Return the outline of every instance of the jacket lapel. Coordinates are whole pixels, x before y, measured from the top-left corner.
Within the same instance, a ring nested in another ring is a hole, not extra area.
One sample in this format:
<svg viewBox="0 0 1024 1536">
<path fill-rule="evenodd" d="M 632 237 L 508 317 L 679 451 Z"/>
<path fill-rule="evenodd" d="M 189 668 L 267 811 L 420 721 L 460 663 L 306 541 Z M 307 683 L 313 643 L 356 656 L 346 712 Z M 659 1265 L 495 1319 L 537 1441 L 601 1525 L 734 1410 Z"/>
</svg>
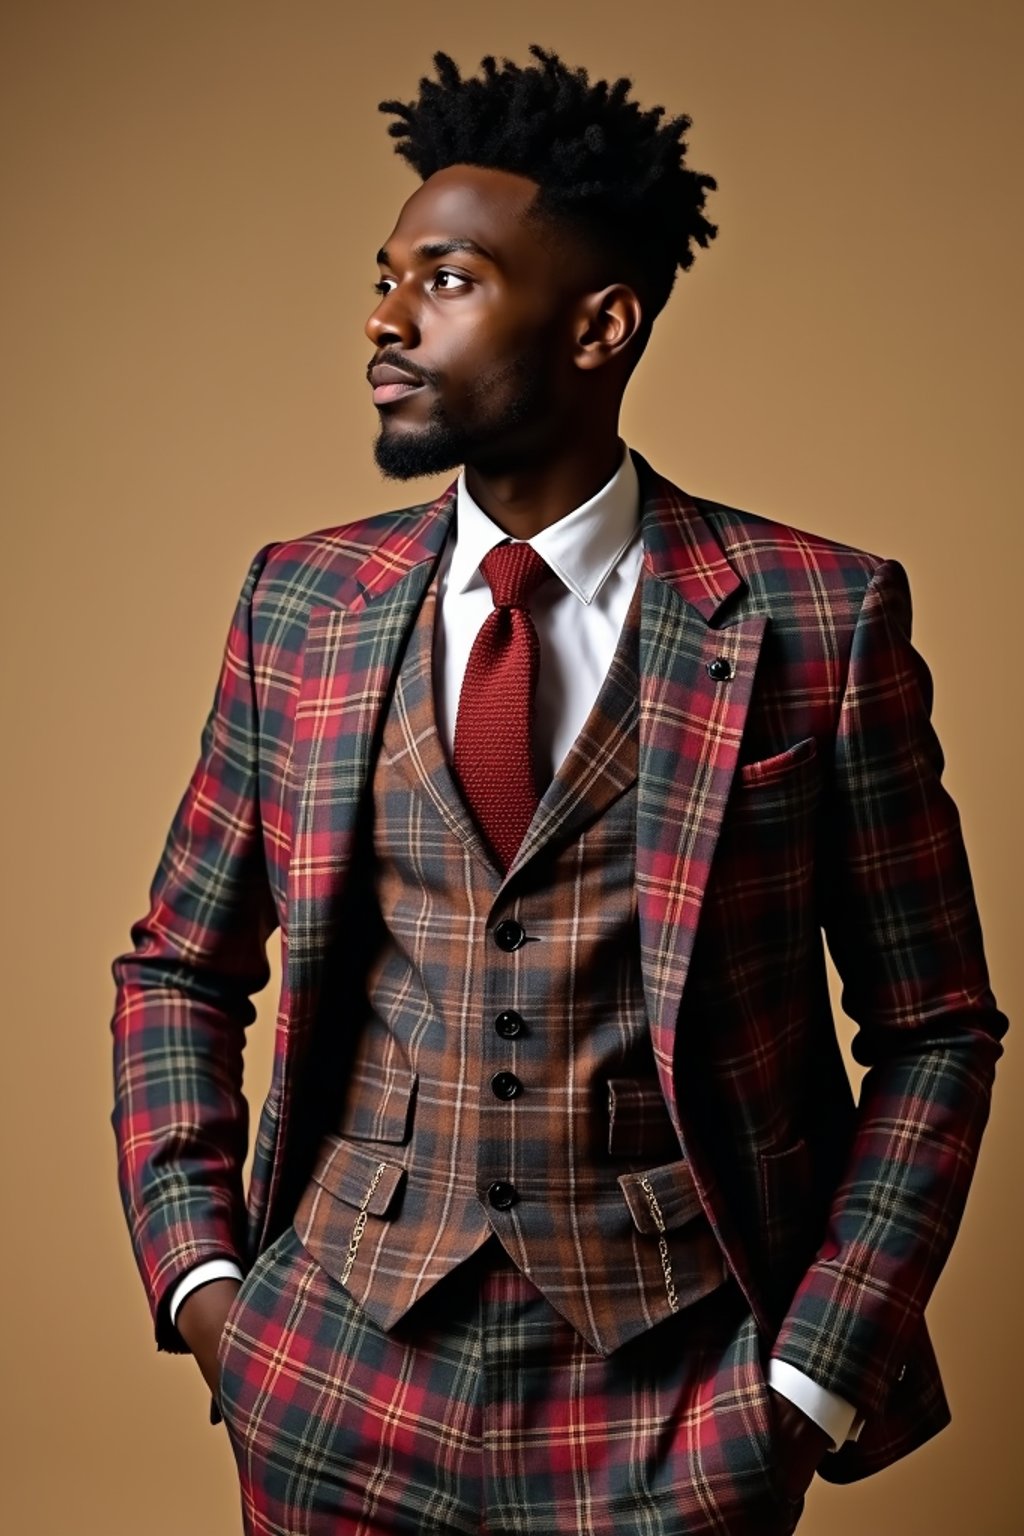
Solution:
<svg viewBox="0 0 1024 1536">
<path fill-rule="evenodd" d="M 666 1102 L 674 1107 L 673 1066 L 676 1024 L 710 869 L 739 752 L 766 620 L 762 614 L 729 620 L 723 606 L 741 594 L 743 585 L 696 506 L 672 484 L 656 475 L 639 455 L 634 455 L 641 478 L 644 558 L 640 642 L 640 697 L 637 847 L 637 891 L 642 973 L 653 1044 Z"/>
<path fill-rule="evenodd" d="M 395 707 L 402 746 L 388 762 L 388 767 L 402 777 L 412 795 L 426 795 L 449 830 L 465 847 L 470 856 L 494 867 L 474 824 L 446 757 L 436 720 L 432 662 L 433 656 L 432 638 L 436 609 L 436 590 L 432 585 L 426 593 L 410 643 L 396 679 Z"/>
<path fill-rule="evenodd" d="M 312 608 L 309 616 L 295 716 L 291 773 L 296 795 L 288 887 L 287 975 L 291 1055 L 307 1034 L 315 1016 L 326 958 L 337 937 L 336 917 L 345 891 L 356 836 L 358 816 L 370 778 L 371 762 L 389 690 L 406 641 L 448 533 L 456 502 L 454 482 L 437 501 L 375 548 L 353 573 L 341 576 L 335 600 Z"/>
</svg>

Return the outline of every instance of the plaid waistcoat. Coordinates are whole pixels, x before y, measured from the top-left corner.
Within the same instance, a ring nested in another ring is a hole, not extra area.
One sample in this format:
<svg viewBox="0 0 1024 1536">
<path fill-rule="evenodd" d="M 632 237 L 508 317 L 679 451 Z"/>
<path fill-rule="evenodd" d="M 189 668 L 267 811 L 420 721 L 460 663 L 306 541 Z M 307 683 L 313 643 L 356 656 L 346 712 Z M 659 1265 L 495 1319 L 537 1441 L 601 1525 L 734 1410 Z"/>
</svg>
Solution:
<svg viewBox="0 0 1024 1536">
<path fill-rule="evenodd" d="M 577 740 L 544 794 L 515 862 L 504 877 L 485 849 L 448 766 L 435 722 L 431 648 L 437 595 L 433 583 L 426 592 L 398 672 L 373 776 L 373 892 L 381 923 L 365 986 L 369 1012 L 354 1046 L 338 1128 L 325 1139 L 295 1217 L 302 1242 L 381 1327 L 389 1328 L 431 1287 L 496 1233 L 512 1259 L 594 1349 L 606 1354 L 721 1284 L 727 1273 L 667 1112 L 658 1082 L 643 994 L 635 887 L 640 587 L 634 596 L 608 674 Z"/>
</svg>

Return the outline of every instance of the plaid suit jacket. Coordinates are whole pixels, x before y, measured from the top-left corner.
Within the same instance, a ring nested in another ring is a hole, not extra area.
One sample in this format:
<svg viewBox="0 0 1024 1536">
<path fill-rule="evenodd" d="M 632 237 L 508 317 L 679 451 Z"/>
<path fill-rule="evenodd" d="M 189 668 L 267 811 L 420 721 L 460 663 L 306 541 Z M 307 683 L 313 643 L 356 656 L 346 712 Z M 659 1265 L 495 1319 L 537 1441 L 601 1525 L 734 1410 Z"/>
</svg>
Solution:
<svg viewBox="0 0 1024 1536">
<path fill-rule="evenodd" d="M 703 1208 L 773 1352 L 858 1406 L 868 1419 L 860 1442 L 827 1459 L 823 1475 L 846 1481 L 883 1465 L 933 1433 L 948 1418 L 922 1314 L 956 1232 L 978 1150 L 1005 1021 L 992 998 L 957 812 L 941 782 L 943 756 L 930 722 L 931 676 L 910 642 L 910 591 L 901 565 L 734 509 L 688 497 L 634 454 L 641 477 L 643 539 L 636 884 L 645 1000 L 662 1094 L 693 1169 Z M 115 960 L 115 1126 L 122 1197 L 162 1348 L 182 1348 L 166 1309 L 175 1281 L 200 1260 L 227 1254 L 248 1262 L 290 1221 L 325 1122 L 317 1114 L 319 1016 L 329 997 L 332 1030 L 344 1023 L 346 974 L 358 957 L 360 916 L 354 896 L 367 790 L 394 669 L 455 513 L 455 484 L 436 501 L 263 548 L 253 560 L 238 602 L 196 768 L 175 817 L 131 951 Z M 280 926 L 284 968 L 271 1088 L 259 1119 L 247 1215 L 241 1176 L 249 1131 L 240 1070 L 251 995 L 267 982 L 266 940 Z M 854 1054 L 868 1069 L 855 1106 L 832 1027 L 821 934 L 844 980 L 844 1008 L 858 1025 Z"/>
</svg>

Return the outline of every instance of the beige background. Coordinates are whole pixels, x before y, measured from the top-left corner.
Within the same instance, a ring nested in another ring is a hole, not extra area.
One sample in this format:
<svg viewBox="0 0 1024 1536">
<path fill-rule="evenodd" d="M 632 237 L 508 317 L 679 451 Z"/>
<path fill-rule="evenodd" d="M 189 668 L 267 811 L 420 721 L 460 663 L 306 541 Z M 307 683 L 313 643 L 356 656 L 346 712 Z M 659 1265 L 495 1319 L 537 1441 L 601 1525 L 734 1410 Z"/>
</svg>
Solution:
<svg viewBox="0 0 1024 1536">
<path fill-rule="evenodd" d="M 5 1006 L 2 1525 L 20 1536 L 218 1536 L 238 1529 L 232 1462 L 193 1365 L 156 1355 L 117 1200 L 109 1116 L 109 964 L 141 909 L 171 814 L 192 766 L 232 606 L 250 556 L 263 542 L 421 498 L 443 483 L 382 484 L 370 457 L 375 418 L 363 375 L 375 253 L 416 180 L 392 152 L 378 99 L 412 95 L 435 47 L 451 50 L 469 72 L 487 50 L 522 58 L 534 38 L 600 74 L 632 73 L 640 100 L 692 113 L 691 163 L 718 176 L 719 241 L 681 281 L 627 400 L 626 438 L 684 486 L 902 559 L 913 579 L 918 642 L 937 678 L 936 717 L 965 824 L 997 994 L 1008 1013 L 1021 1013 L 1019 715 L 1022 702 L 1019 473 L 1021 22 L 1020 0 L 782 0 L 778 3 L 518 1 L 499 17 L 478 3 L 184 0 L 6 0 L 1 16 L 3 546 Z M 953 1428 L 900 1466 L 849 1490 L 815 1486 L 801 1536 L 1007 1536 L 1022 1529 L 1020 1257 L 1019 1055 L 1010 1050 L 964 1228 L 930 1312 L 955 1415 Z M 268 992 L 248 1071 L 257 1096 L 269 1063 Z"/>
</svg>

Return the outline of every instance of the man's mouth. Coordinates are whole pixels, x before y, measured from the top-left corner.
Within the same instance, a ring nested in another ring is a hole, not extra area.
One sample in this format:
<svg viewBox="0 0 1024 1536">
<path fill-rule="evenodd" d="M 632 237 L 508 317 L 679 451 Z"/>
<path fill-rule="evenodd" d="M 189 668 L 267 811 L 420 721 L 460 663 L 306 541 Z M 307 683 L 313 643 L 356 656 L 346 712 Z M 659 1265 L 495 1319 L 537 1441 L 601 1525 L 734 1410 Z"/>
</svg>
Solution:
<svg viewBox="0 0 1024 1536">
<path fill-rule="evenodd" d="M 393 403 L 423 388 L 423 382 L 408 371 L 394 364 L 382 362 L 371 365 L 367 372 L 372 388 L 373 404 L 378 405 Z"/>
<path fill-rule="evenodd" d="M 406 380 L 402 382 L 391 382 L 374 385 L 372 392 L 372 397 L 374 405 L 379 405 L 391 403 L 401 399 L 410 394 L 417 392 L 425 386 L 410 380 Z"/>
</svg>

